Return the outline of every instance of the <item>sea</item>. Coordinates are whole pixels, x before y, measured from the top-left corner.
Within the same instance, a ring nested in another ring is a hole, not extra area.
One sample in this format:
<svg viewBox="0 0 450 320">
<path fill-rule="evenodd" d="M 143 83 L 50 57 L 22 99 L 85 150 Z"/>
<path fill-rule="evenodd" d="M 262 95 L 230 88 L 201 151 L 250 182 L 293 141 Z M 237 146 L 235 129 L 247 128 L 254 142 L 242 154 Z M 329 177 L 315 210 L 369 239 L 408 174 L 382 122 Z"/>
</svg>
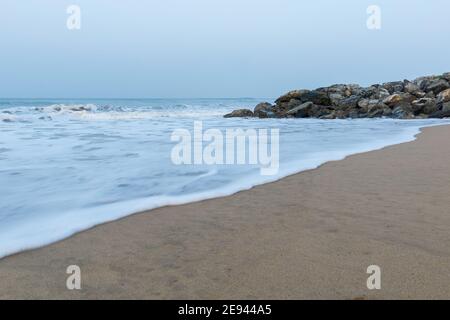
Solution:
<svg viewBox="0 0 450 320">
<path fill-rule="evenodd" d="M 450 123 L 445 120 L 343 119 L 344 120 L 223 118 L 225 114 L 240 108 L 251 108 L 261 101 L 273 102 L 273 99 L 255 98 L 234 99 L 0 99 L 0 257 L 53 243 L 99 224 L 119 219 L 134 213 L 163 206 L 182 204 L 229 195 L 306 170 L 313 169 L 329 161 L 339 160 L 348 156 L 414 140 L 422 127 Z M 173 162 L 173 150 L 177 143 L 172 136 L 178 130 L 193 131 L 195 123 L 201 123 L 203 130 L 214 129 L 224 133 L 229 129 L 278 130 L 279 168 L 273 175 L 261 175 L 260 165 L 247 163 L 211 164 L 201 163 L 181 164 Z"/>
</svg>

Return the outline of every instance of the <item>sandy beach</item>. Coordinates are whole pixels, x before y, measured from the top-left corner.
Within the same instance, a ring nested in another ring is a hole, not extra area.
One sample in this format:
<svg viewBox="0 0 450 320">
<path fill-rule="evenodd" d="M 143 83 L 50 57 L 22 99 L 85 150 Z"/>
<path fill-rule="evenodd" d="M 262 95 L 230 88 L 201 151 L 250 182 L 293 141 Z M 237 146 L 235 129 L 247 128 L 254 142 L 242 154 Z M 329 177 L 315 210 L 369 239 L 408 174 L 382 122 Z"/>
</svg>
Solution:
<svg viewBox="0 0 450 320">
<path fill-rule="evenodd" d="M 105 299 L 327 299 L 450 299 L 450 125 L 424 129 L 416 141 L 386 148 L 382 150 L 352 156 L 342 161 L 328 163 L 315 170 L 305 172 L 228 197 L 173 207 L 166 207 L 134 215 L 118 221 L 102 225 L 41 249 L 24 252 L 0 260 L 0 299 Z M 81 268 L 82 290 L 69 291 L 66 287 L 66 267 L 76 264 Z M 366 288 L 367 269 L 371 265 L 379 265 L 382 271 L 382 289 L 371 291 Z"/>
</svg>

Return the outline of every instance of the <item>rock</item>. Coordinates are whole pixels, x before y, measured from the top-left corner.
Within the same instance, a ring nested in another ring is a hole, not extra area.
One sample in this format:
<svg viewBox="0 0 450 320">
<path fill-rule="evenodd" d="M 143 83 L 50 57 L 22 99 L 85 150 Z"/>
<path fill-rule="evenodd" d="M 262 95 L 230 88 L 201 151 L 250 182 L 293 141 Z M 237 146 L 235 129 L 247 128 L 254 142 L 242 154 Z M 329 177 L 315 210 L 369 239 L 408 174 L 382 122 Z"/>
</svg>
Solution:
<svg viewBox="0 0 450 320">
<path fill-rule="evenodd" d="M 443 78 L 449 82 L 450 82 L 450 72 L 446 72 L 448 73 L 444 73 L 442 76 Z"/>
<path fill-rule="evenodd" d="M 422 113 L 427 115 L 432 113 L 438 111 L 438 106 L 437 108 L 436 100 L 433 98 L 422 98 L 417 100 L 416 100 L 411 103 L 414 114 L 417 115 Z"/>
<path fill-rule="evenodd" d="M 424 97 L 429 98 L 436 98 L 436 95 L 431 91 L 429 91 L 429 93 L 428 91 Z"/>
<path fill-rule="evenodd" d="M 349 111 L 347 117 L 352 119 L 356 119 L 361 117 L 362 114 L 357 110 L 355 109 Z"/>
<path fill-rule="evenodd" d="M 339 93 L 329 93 L 329 98 L 331 102 L 331 104 L 336 105 L 340 105 L 342 100 L 344 99 L 344 95 L 343 95 Z"/>
<path fill-rule="evenodd" d="M 398 94 L 394 94 L 389 96 L 383 100 L 383 103 L 387 105 L 392 108 L 397 106 L 401 104 L 409 104 L 416 99 L 416 97 L 408 93 L 400 93 Z"/>
<path fill-rule="evenodd" d="M 450 86 L 448 82 L 446 80 L 442 79 L 439 79 L 435 80 L 426 85 L 425 90 L 426 92 L 431 91 L 435 94 L 437 94 L 445 90 L 450 88 Z"/>
<path fill-rule="evenodd" d="M 383 102 L 385 104 L 392 107 L 393 106 L 398 105 L 403 100 L 401 95 L 399 94 L 393 94 L 384 99 Z"/>
<path fill-rule="evenodd" d="M 429 114 L 429 118 L 440 118 L 438 119 L 446 118 L 450 118 L 450 111 L 438 111 L 434 113 L 433 112 L 430 116 Z"/>
<path fill-rule="evenodd" d="M 421 90 L 419 86 L 413 83 L 406 80 L 404 86 L 404 92 L 407 93 L 414 95 L 418 97 L 424 97 L 426 93 L 422 91 Z"/>
<path fill-rule="evenodd" d="M 383 112 L 382 116 L 385 117 L 391 117 L 393 113 L 393 110 L 388 107 L 384 109 L 383 108 Z"/>
<path fill-rule="evenodd" d="M 230 113 L 225 115 L 224 117 L 226 118 L 241 117 L 253 117 L 254 115 L 252 111 L 247 109 L 237 109 L 239 110 L 234 110 L 234 111 Z"/>
<path fill-rule="evenodd" d="M 296 99 L 292 99 L 288 102 L 287 106 L 289 110 L 290 110 L 299 106 L 304 103 L 300 100 Z"/>
<path fill-rule="evenodd" d="M 391 110 L 386 104 L 382 103 L 375 103 L 377 104 L 372 104 L 368 106 L 367 111 L 367 117 L 372 118 L 386 116 L 386 114 L 391 114 L 392 112 Z"/>
<path fill-rule="evenodd" d="M 392 94 L 396 92 L 402 92 L 404 89 L 404 83 L 400 81 L 395 81 L 397 82 L 392 82 L 384 83 L 381 87 L 385 89 L 390 93 L 388 94 Z"/>
<path fill-rule="evenodd" d="M 286 112 L 286 115 L 288 115 L 300 118 L 308 117 L 309 115 L 309 113 L 314 106 L 315 105 L 311 102 L 307 102 L 293 108 Z"/>
<path fill-rule="evenodd" d="M 275 104 L 279 105 L 287 102 L 288 104 L 292 100 L 297 100 L 303 103 L 308 102 L 312 102 L 318 105 L 331 105 L 332 103 L 326 92 L 317 90 L 312 91 L 308 90 L 297 90 L 295 91 L 291 91 L 277 99 Z"/>
<path fill-rule="evenodd" d="M 274 113 L 272 111 L 273 105 L 267 102 L 265 102 L 258 104 L 254 109 L 254 115 L 255 117 L 264 118 L 274 117 Z"/>
<path fill-rule="evenodd" d="M 321 118 L 330 114 L 334 113 L 334 111 L 332 108 L 331 110 L 329 106 L 320 106 L 314 105 L 307 114 L 311 117 L 317 118 Z"/>
<path fill-rule="evenodd" d="M 411 108 L 410 108 L 406 105 L 402 105 L 397 107 L 392 111 L 392 115 L 394 118 L 403 119 L 410 119 L 414 118 L 414 115 Z"/>
<path fill-rule="evenodd" d="M 332 110 L 334 111 L 331 111 L 331 113 L 321 116 L 320 119 L 330 120 L 332 119 L 336 119 L 336 111 Z"/>
<path fill-rule="evenodd" d="M 277 104 L 283 103 L 284 102 L 288 102 L 293 99 L 297 99 L 300 100 L 300 98 L 306 93 L 310 91 L 308 90 L 293 90 L 295 91 L 291 91 L 284 95 L 278 98 L 275 102 Z"/>
<path fill-rule="evenodd" d="M 274 118 L 311 117 L 323 119 L 362 118 L 387 117 L 404 119 L 419 118 L 426 118 L 430 115 L 437 117 L 445 117 L 450 108 L 450 72 L 439 76 L 420 77 L 412 81 L 407 80 L 383 83 L 382 85 L 376 84 L 364 88 L 354 84 L 337 84 L 312 90 L 293 90 L 283 95 L 276 100 L 275 105 L 266 102 L 258 104 L 253 112 L 246 109 L 236 110 L 224 117 L 245 117 Z"/>
<path fill-rule="evenodd" d="M 444 103 L 442 106 L 442 107 L 441 111 L 445 112 L 450 111 L 450 102 L 446 102 L 448 103 Z"/>
<path fill-rule="evenodd" d="M 370 109 L 379 104 L 380 104 L 380 101 L 375 99 L 362 99 L 357 104 L 360 109 L 365 113 L 369 112 Z"/>
<path fill-rule="evenodd" d="M 450 89 L 448 89 L 441 92 L 437 95 L 437 102 L 438 104 L 442 104 L 450 101 Z"/>
<path fill-rule="evenodd" d="M 353 95 L 346 98 L 344 98 L 339 101 L 336 102 L 338 103 L 333 103 L 333 105 L 343 108 L 355 108 L 357 107 L 359 102 L 361 99 L 360 97 L 356 95 Z"/>
<path fill-rule="evenodd" d="M 317 91 L 310 91 L 302 95 L 300 100 L 303 102 L 311 102 L 317 105 L 319 105 L 328 106 L 332 104 L 331 100 L 325 92 Z"/>
<path fill-rule="evenodd" d="M 369 97 L 372 99 L 382 100 L 390 96 L 390 92 L 387 90 L 383 88 L 379 88 L 375 91 L 376 92 Z"/>
<path fill-rule="evenodd" d="M 349 112 L 344 110 L 337 110 L 335 114 L 336 118 L 339 119 L 343 119 L 348 118 L 349 114 Z"/>
</svg>

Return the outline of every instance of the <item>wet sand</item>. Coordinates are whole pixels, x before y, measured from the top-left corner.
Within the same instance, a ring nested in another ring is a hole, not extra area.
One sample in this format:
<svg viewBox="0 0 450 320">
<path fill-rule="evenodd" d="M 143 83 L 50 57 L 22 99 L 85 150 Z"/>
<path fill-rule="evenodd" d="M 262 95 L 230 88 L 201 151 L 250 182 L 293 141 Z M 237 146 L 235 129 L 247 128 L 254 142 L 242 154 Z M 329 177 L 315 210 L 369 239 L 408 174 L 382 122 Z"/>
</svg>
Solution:
<svg viewBox="0 0 450 320">
<path fill-rule="evenodd" d="M 345 160 L 328 163 L 315 170 L 305 172 L 228 197 L 179 206 L 162 208 L 134 215 L 121 220 L 99 226 L 47 247 L 17 254 L 0 260 L 0 298 L 77 299 L 284 299 L 450 299 L 450 125 L 424 129 L 416 141 L 349 157 Z M 82 290 L 69 292 L 66 287 L 66 267 L 76 264 L 81 268 Z M 381 290 L 367 290 L 367 268 L 371 265 L 381 266 Z"/>
</svg>

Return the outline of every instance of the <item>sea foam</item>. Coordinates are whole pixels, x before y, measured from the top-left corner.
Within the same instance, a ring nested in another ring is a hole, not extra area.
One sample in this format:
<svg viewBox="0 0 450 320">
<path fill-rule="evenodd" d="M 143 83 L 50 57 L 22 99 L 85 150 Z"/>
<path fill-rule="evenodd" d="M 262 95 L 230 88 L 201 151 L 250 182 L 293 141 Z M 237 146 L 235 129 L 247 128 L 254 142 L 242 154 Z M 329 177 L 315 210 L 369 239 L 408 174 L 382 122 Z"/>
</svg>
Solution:
<svg viewBox="0 0 450 320">
<path fill-rule="evenodd" d="M 52 243 L 99 224 L 119 219 L 134 213 L 168 205 L 182 204 L 229 195 L 303 171 L 316 168 L 328 161 L 339 160 L 347 156 L 413 140 L 421 127 L 449 123 L 445 120 L 411 120 L 373 119 L 342 120 L 290 119 L 223 119 L 222 115 L 236 108 L 256 104 L 257 100 L 179 100 L 87 101 L 14 101 L 0 106 L 0 116 L 14 121 L 0 123 L 0 257 Z M 261 176 L 258 167 L 250 165 L 196 166 L 175 166 L 169 157 L 174 143 L 169 139 L 172 131 L 181 128 L 192 130 L 194 120 L 202 120 L 205 128 L 224 130 L 228 128 L 276 128 L 280 130 L 280 170 L 276 176 Z"/>
</svg>

